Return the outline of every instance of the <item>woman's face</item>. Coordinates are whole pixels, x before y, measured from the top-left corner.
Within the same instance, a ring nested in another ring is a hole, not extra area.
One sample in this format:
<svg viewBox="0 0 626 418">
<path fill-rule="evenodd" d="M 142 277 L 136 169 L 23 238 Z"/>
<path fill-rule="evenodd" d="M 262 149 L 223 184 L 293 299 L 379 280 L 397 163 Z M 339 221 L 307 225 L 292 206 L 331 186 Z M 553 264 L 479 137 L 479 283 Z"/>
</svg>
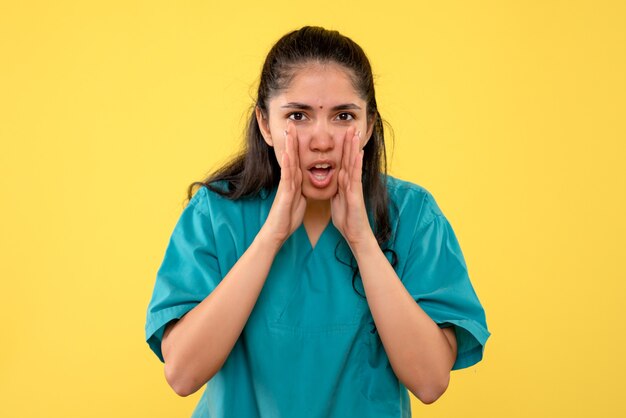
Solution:
<svg viewBox="0 0 626 418">
<path fill-rule="evenodd" d="M 288 123 L 293 124 L 291 132 L 296 132 L 299 150 L 299 161 L 303 176 L 302 192 L 305 197 L 316 200 L 328 200 L 337 193 L 337 178 L 342 157 L 343 144 L 348 128 L 352 126 L 355 132 L 361 132 L 361 148 L 363 148 L 371 135 L 373 123 L 367 124 L 366 104 L 354 89 L 350 77 L 344 68 L 337 64 L 326 64 L 312 63 L 296 71 L 288 87 L 269 101 L 268 106 L 269 118 L 263 119 L 260 109 L 256 109 L 256 117 L 265 140 L 273 149 L 280 164 L 285 145 L 284 133 Z"/>
</svg>

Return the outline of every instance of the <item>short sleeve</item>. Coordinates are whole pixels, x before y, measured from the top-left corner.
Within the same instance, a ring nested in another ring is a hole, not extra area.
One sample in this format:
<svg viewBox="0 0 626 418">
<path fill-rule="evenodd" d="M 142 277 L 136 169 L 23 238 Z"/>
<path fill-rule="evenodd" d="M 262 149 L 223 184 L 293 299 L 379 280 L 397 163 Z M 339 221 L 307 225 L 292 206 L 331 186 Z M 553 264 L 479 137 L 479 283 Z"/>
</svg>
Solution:
<svg viewBox="0 0 626 418">
<path fill-rule="evenodd" d="M 453 366 L 453 370 L 465 368 L 473 365 L 482 359 L 485 344 L 490 334 L 487 328 L 484 310 L 471 284 L 463 254 L 451 225 L 443 214 L 439 213 L 415 231 L 403 277 L 406 288 L 420 306 L 441 328 L 454 326 L 458 345 L 457 358 Z"/>
<path fill-rule="evenodd" d="M 206 188 L 202 187 L 197 191 L 183 211 L 173 230 L 160 267 L 157 272 L 153 293 L 148 306 L 145 330 L 145 337 L 149 346 L 162 362 L 164 361 L 161 350 L 161 344 L 165 327 L 170 321 L 180 318 L 202 301 L 217 285 L 221 279 L 215 251 L 215 243 L 208 210 L 208 197 Z"/>
</svg>

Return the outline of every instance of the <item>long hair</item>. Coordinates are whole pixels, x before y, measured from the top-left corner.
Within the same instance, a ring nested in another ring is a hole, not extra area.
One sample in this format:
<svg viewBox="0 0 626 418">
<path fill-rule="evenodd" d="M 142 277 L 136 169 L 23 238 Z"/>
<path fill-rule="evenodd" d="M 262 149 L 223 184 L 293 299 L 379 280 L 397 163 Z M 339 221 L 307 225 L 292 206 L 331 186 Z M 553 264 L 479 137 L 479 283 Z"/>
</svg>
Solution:
<svg viewBox="0 0 626 418">
<path fill-rule="evenodd" d="M 362 182 L 366 206 L 373 223 L 373 230 L 379 244 L 383 250 L 391 237 L 392 231 L 388 205 L 388 195 L 386 186 L 387 166 L 383 121 L 377 107 L 372 71 L 369 60 L 361 47 L 349 38 L 336 31 L 318 27 L 306 26 L 286 34 L 276 42 L 269 52 L 263 65 L 255 103 L 252 107 L 248 118 L 244 149 L 230 161 L 200 182 L 189 184 L 186 198 L 191 199 L 196 186 L 205 187 L 229 199 L 238 199 L 257 196 L 263 191 L 269 191 L 278 185 L 280 178 L 280 167 L 273 150 L 264 140 L 256 119 L 255 108 L 259 108 L 264 118 L 269 118 L 268 106 L 270 99 L 288 87 L 297 70 L 308 63 L 336 63 L 346 69 L 357 92 L 365 102 L 368 121 L 374 123 L 372 135 L 364 148 Z M 226 183 L 226 188 L 218 187 L 215 182 Z M 353 285 L 358 272 L 358 268 L 353 277 Z M 391 253 L 395 264 L 395 253 Z"/>
</svg>

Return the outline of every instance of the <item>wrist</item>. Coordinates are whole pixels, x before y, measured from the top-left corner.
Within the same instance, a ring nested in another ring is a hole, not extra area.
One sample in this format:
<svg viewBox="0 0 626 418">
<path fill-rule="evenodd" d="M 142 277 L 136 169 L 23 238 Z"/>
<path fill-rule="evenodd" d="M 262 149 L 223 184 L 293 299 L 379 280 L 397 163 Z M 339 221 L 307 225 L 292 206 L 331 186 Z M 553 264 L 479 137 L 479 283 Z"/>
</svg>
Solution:
<svg viewBox="0 0 626 418">
<path fill-rule="evenodd" d="M 361 239 L 350 242 L 348 244 L 357 261 L 357 262 L 361 259 L 372 256 L 374 254 L 381 251 L 380 247 L 374 234 L 371 232 L 366 236 Z"/>
<path fill-rule="evenodd" d="M 254 241 L 259 243 L 262 248 L 272 251 L 274 255 L 279 251 L 283 244 L 285 240 L 279 237 L 267 230 L 267 229 L 264 225 L 256 236 Z"/>
</svg>

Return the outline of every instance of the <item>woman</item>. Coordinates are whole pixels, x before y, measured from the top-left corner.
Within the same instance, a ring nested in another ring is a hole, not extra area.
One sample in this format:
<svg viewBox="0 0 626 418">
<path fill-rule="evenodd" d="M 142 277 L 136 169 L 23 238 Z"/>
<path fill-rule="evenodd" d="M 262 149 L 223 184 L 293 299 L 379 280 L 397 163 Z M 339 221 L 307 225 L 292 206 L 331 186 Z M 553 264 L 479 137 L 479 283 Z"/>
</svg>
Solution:
<svg viewBox="0 0 626 418">
<path fill-rule="evenodd" d="M 263 67 L 256 103 L 248 124 L 246 150 L 203 182 L 190 185 L 189 202 L 175 228 L 157 276 L 147 315 L 146 340 L 165 366 L 165 377 L 177 394 L 185 396 L 208 384 L 193 417 L 411 417 L 407 388 L 424 403 L 434 402 L 447 388 L 451 370 L 467 367 L 480 361 L 488 334 L 483 309 L 473 289 L 455 234 L 430 193 L 417 185 L 387 176 L 382 121 L 377 108 L 370 63 L 360 47 L 344 35 L 317 27 L 304 27 L 282 37 L 269 52 Z"/>
</svg>

